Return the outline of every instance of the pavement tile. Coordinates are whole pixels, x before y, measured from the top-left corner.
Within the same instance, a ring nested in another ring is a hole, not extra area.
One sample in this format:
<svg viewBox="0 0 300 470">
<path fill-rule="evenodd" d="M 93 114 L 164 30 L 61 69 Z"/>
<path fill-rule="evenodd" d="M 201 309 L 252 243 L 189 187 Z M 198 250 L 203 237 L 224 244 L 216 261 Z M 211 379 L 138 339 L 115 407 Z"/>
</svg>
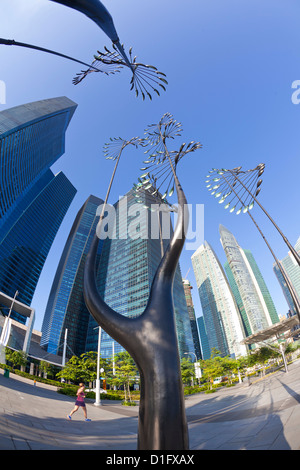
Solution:
<svg viewBox="0 0 300 470">
<path fill-rule="evenodd" d="M 109 403 L 104 400 L 101 407 L 95 407 L 92 401 L 87 402 L 88 417 L 93 421 L 85 423 L 81 409 L 74 415 L 72 421 L 67 420 L 67 415 L 73 407 L 75 400 L 57 393 L 53 387 L 32 386 L 30 381 L 12 375 L 9 379 L 3 377 L 0 370 L 0 393 L 1 397 L 0 418 L 0 450 L 107 450 L 113 452 L 117 450 L 136 450 L 137 444 L 138 416 L 138 407 L 131 409 L 126 408 L 117 403 Z M 289 374 L 279 372 L 263 379 L 247 387 L 242 384 L 228 389 L 222 389 L 212 395 L 194 395 L 185 400 L 188 419 L 190 450 L 275 450 L 300 449 L 300 435 L 299 431 L 300 413 L 300 361 L 289 367 Z"/>
</svg>

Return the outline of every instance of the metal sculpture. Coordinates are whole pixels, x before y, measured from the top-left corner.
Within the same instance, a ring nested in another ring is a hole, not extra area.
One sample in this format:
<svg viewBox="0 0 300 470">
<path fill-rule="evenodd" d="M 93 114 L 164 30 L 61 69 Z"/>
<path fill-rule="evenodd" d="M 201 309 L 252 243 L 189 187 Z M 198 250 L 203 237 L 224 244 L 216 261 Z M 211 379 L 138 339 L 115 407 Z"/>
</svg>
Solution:
<svg viewBox="0 0 300 470">
<path fill-rule="evenodd" d="M 262 163 L 255 168 L 250 170 L 244 171 L 241 170 L 242 166 L 231 169 L 212 169 L 206 177 L 211 179 L 205 181 L 208 183 L 207 187 L 216 198 L 220 197 L 219 203 L 223 203 L 227 198 L 231 201 L 224 205 L 225 210 L 231 205 L 230 212 L 234 212 L 236 208 L 237 196 L 239 196 L 241 204 L 235 214 L 245 213 L 252 209 L 255 203 L 260 207 L 284 240 L 299 266 L 300 266 L 300 256 L 283 233 L 270 215 L 258 200 L 257 197 L 261 189 L 262 179 L 258 179 L 262 176 L 266 165 Z M 235 191 L 231 190 L 235 187 Z"/>
<path fill-rule="evenodd" d="M 262 231 L 254 218 L 250 212 L 253 209 L 254 203 L 257 203 L 272 222 L 282 236 L 284 240 L 292 251 L 298 263 L 300 259 L 298 254 L 290 244 L 279 228 L 264 208 L 257 199 L 258 194 L 260 193 L 262 181 L 261 177 L 265 168 L 265 164 L 259 164 L 256 168 L 245 171 L 240 170 L 243 167 L 237 167 L 231 170 L 225 169 L 212 169 L 207 176 L 206 186 L 212 195 L 219 199 L 220 204 L 225 203 L 224 209 L 229 209 L 232 213 L 236 210 L 236 214 L 247 213 L 250 217 L 269 249 L 287 286 L 294 304 L 295 310 L 300 321 L 300 303 L 289 278 Z"/>
<path fill-rule="evenodd" d="M 52 50 L 38 46 L 26 43 L 16 41 L 12 39 L 8 39 L 0 38 L 0 45 L 18 46 L 36 50 L 54 55 L 73 61 L 86 66 L 94 68 L 96 72 L 102 72 L 107 73 L 107 71 L 102 70 L 92 65 L 90 65 L 82 61 L 72 57 Z"/>
<path fill-rule="evenodd" d="M 74 9 L 83 13 L 95 22 L 101 29 L 111 40 L 113 44 L 113 51 L 109 51 L 105 46 L 105 52 L 97 51 L 92 64 L 88 64 L 72 57 L 55 51 L 34 45 L 16 41 L 12 39 L 6 39 L 0 38 L 0 45 L 8 45 L 24 47 L 37 50 L 59 56 L 79 63 L 88 67 L 87 70 L 83 70 L 74 77 L 73 84 L 76 85 L 79 83 L 92 72 L 99 72 L 107 74 L 112 74 L 119 71 L 124 67 L 129 68 L 132 74 L 131 83 L 131 90 L 134 89 L 137 96 L 141 95 L 144 101 L 146 96 L 152 100 L 151 90 L 160 95 L 158 88 L 165 90 L 168 83 L 165 74 L 158 71 L 156 67 L 136 62 L 136 57 L 132 57 L 132 48 L 129 49 L 129 59 L 126 53 L 123 46 L 120 42 L 112 17 L 100 0 L 50 0 Z"/>
<path fill-rule="evenodd" d="M 107 305 L 101 297 L 96 286 L 95 266 L 96 256 L 99 239 L 95 236 L 85 263 L 84 280 L 84 294 L 86 304 L 91 314 L 99 325 L 113 338 L 127 350 L 134 360 L 140 372 L 141 384 L 141 392 L 139 412 L 138 443 L 138 450 L 187 450 L 189 446 L 188 441 L 188 433 L 180 368 L 180 361 L 174 315 L 172 292 L 174 275 L 185 240 L 185 234 L 184 227 L 188 217 L 186 197 L 180 184 L 176 172 L 177 163 L 183 155 L 179 152 L 172 152 L 173 162 L 166 145 L 166 139 L 172 135 L 168 132 L 175 122 L 171 115 L 165 115 L 158 125 L 151 126 L 152 135 L 147 134 L 148 143 L 157 146 L 161 144 L 164 152 L 163 156 L 157 152 L 151 156 L 151 161 L 155 160 L 164 165 L 167 161 L 171 170 L 177 194 L 179 209 L 177 223 L 168 247 L 164 253 L 153 280 L 147 305 L 144 311 L 139 317 L 131 318 L 119 314 Z"/>
</svg>

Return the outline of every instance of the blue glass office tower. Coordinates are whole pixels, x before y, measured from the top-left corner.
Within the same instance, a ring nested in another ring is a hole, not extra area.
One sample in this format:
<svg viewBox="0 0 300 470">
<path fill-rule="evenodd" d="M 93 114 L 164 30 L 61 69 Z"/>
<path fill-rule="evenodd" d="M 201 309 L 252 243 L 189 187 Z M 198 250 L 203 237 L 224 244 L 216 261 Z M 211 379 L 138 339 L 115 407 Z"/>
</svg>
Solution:
<svg viewBox="0 0 300 470">
<path fill-rule="evenodd" d="M 35 183 L 65 152 L 65 133 L 77 106 L 74 102 L 65 97 L 51 98 L 14 107 L 0 112 L 0 227 L 24 195 Z"/>
<path fill-rule="evenodd" d="M 141 214 L 134 212 L 136 201 L 135 194 L 132 190 L 112 207 L 115 218 L 105 220 L 103 227 L 107 227 L 109 236 L 99 243 L 99 261 L 97 265 L 97 285 L 100 293 L 108 305 L 121 314 L 132 317 L 138 316 L 143 312 L 148 300 L 151 284 L 162 255 L 169 242 L 171 230 L 164 240 L 159 237 L 151 237 L 151 231 L 150 212 L 142 206 L 157 202 L 149 193 L 144 192 L 140 194 L 142 202 L 138 207 Z M 71 249 L 66 246 L 51 291 L 45 315 L 42 331 L 42 343 L 50 352 L 62 352 L 54 348 L 63 345 L 65 328 L 68 329 L 67 339 L 68 349 L 67 354 L 70 355 L 71 350 L 78 355 L 86 351 L 97 351 L 98 343 L 98 326 L 91 315 L 87 315 L 82 292 L 82 271 L 85 253 L 83 257 L 76 257 Z M 179 348 L 181 356 L 185 353 L 194 352 L 192 332 L 179 267 L 174 279 L 174 290 L 175 318 L 177 329 Z M 124 349 L 102 330 L 101 343 L 101 357 L 109 358 Z M 87 236 L 92 237 L 96 229 L 95 220 L 92 216 L 86 219 L 83 238 Z M 93 197 L 95 204 L 93 211 L 94 216 L 97 207 L 102 201 Z M 75 223 L 71 232 L 75 235 L 79 230 Z M 154 218 L 157 223 L 158 215 L 154 213 Z M 87 251 L 89 245 L 89 240 L 85 246 Z M 63 282 L 63 276 L 65 276 L 65 288 Z M 67 241 L 70 246 L 75 243 Z M 74 272 L 78 273 L 75 278 Z"/>
<path fill-rule="evenodd" d="M 204 316 L 201 316 L 197 318 L 197 322 L 200 335 L 201 346 L 202 352 L 202 357 L 205 361 L 211 357 L 211 349 L 210 349 L 208 337 L 204 320 Z"/>
<path fill-rule="evenodd" d="M 18 300 L 30 305 L 43 265 L 58 229 L 76 193 L 75 189 L 63 173 L 54 176 L 49 167 L 65 152 L 65 132 L 73 115 L 77 105 L 66 97 L 60 97 L 22 105 L 0 112 L 0 265 L 0 290 L 12 297 L 18 289 Z M 25 318 L 17 317 L 19 321 L 26 322 Z"/>
<path fill-rule="evenodd" d="M 138 200 L 134 190 L 131 190 L 115 204 L 115 222 L 111 230 L 115 230 L 115 237 L 107 238 L 103 245 L 100 264 L 98 268 L 97 284 L 100 292 L 107 304 L 120 314 L 132 317 L 142 314 L 148 301 L 151 284 L 162 256 L 168 245 L 172 231 L 172 224 L 165 213 L 164 217 L 161 212 L 151 212 L 145 208 L 160 203 L 148 191 L 140 190 Z M 173 288 L 175 319 L 180 358 L 186 353 L 195 353 L 191 326 L 182 281 L 180 266 L 178 265 L 175 275 Z M 102 330 L 101 347 L 101 357 L 110 358 L 124 349 Z M 94 329 L 96 325 L 91 316 L 87 344 L 87 350 L 97 350 L 98 334 Z M 158 216 L 160 221 L 161 235 L 159 231 Z"/>
<path fill-rule="evenodd" d="M 46 309 L 42 327 L 42 333 L 41 346 L 50 353 L 58 354 L 62 355 L 65 330 L 67 329 L 68 356 L 75 354 L 79 355 L 85 351 L 86 338 L 90 315 L 85 305 L 83 294 L 83 271 L 86 256 L 89 250 L 92 239 L 95 233 L 96 227 L 98 220 L 96 216 L 97 208 L 104 202 L 100 199 L 91 195 L 85 202 L 77 214 L 66 243 L 57 269 L 50 293 Z M 99 245 L 99 254 L 101 251 L 102 242 Z"/>
<path fill-rule="evenodd" d="M 75 195 L 76 191 L 65 175 L 61 172 L 55 176 L 49 169 L 26 195 L 31 201 L 24 209 L 22 204 L 15 210 L 14 219 L 5 235 L 0 242 L 0 290 L 13 298 L 17 289 L 19 293 L 17 299 L 25 304 L 30 305 L 42 269 L 55 236 L 66 213 Z M 23 323 L 27 322 L 25 317 L 15 313 L 11 316 Z M 6 222 L 12 222 L 12 215 Z"/>
</svg>

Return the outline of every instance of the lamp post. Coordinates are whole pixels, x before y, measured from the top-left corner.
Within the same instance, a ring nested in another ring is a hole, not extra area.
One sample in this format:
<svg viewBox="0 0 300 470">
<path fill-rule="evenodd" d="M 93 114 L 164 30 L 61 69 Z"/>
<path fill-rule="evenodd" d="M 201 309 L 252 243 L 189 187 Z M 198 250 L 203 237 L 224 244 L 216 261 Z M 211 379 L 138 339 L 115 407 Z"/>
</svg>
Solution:
<svg viewBox="0 0 300 470">
<path fill-rule="evenodd" d="M 96 400 L 94 404 L 96 406 L 100 406 L 102 405 L 101 401 L 100 388 L 100 358 L 101 340 L 101 336 L 102 328 L 99 326 L 94 329 L 99 328 L 98 337 L 98 342 L 97 361 L 97 370 L 96 387 L 96 391 L 95 396 L 96 394 Z"/>
</svg>

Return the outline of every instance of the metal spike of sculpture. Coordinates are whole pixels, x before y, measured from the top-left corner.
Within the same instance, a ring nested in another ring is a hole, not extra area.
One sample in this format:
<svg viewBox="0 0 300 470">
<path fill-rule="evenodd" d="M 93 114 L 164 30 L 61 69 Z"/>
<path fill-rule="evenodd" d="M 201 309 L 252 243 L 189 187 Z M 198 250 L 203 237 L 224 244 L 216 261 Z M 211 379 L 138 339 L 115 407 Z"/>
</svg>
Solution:
<svg viewBox="0 0 300 470">
<path fill-rule="evenodd" d="M 256 168 L 245 171 L 240 170 L 243 167 L 237 167 L 231 170 L 225 169 L 212 169 L 206 177 L 206 186 L 212 195 L 219 199 L 220 204 L 225 203 L 224 209 L 231 207 L 229 212 L 234 213 L 235 209 L 238 216 L 241 212 L 248 214 L 268 247 L 287 286 L 294 304 L 295 310 L 300 321 L 300 303 L 292 285 L 281 263 L 277 258 L 266 237 L 250 212 L 253 209 L 254 203 L 257 203 L 275 226 L 287 244 L 296 254 L 298 263 L 299 256 L 275 223 L 257 199 L 257 197 L 261 190 L 262 179 L 261 178 L 265 168 L 265 164 L 259 164 Z"/>
<path fill-rule="evenodd" d="M 58 56 L 78 63 L 89 67 L 93 67 L 97 72 L 102 72 L 106 73 L 106 71 L 100 69 L 90 65 L 82 61 L 67 55 L 48 49 L 38 46 L 9 39 L 0 38 L 0 45 L 4 45 L 17 46 L 36 50 Z"/>
<path fill-rule="evenodd" d="M 136 57 L 132 58 L 132 48 L 129 49 L 129 59 L 126 53 L 123 46 L 120 42 L 112 17 L 100 0 L 50 0 L 74 9 L 84 14 L 95 22 L 101 29 L 111 40 L 113 44 L 113 51 L 111 52 L 105 46 L 105 52 L 100 52 L 96 55 L 92 64 L 88 64 L 72 57 L 55 51 L 34 45 L 16 41 L 12 39 L 0 39 L 0 45 L 10 45 L 24 47 L 37 50 L 59 56 L 76 62 L 86 66 L 88 70 L 82 71 L 75 76 L 73 80 L 74 86 L 79 83 L 92 72 L 99 72 L 107 74 L 112 74 L 119 71 L 124 67 L 128 68 L 132 71 L 131 86 L 131 90 L 134 89 L 137 96 L 142 96 L 143 100 L 147 97 L 152 99 L 151 90 L 160 95 L 158 88 L 165 90 L 165 86 L 167 82 L 165 74 L 159 71 L 153 66 L 143 64 L 136 61 Z"/>
<path fill-rule="evenodd" d="M 155 135 L 154 141 L 149 131 L 147 135 L 149 145 L 153 144 L 161 144 L 165 155 L 155 157 L 158 163 L 168 162 L 174 179 L 179 208 L 177 222 L 173 235 L 154 276 L 147 305 L 144 311 L 139 317 L 131 318 L 120 315 L 106 304 L 99 294 L 96 286 L 95 267 L 96 254 L 99 240 L 95 235 L 85 264 L 84 279 L 84 293 L 86 305 L 96 321 L 105 331 L 128 351 L 136 363 L 140 373 L 141 383 L 141 392 L 139 412 L 138 443 L 138 449 L 159 450 L 183 450 L 188 449 L 188 434 L 180 367 L 180 362 L 174 316 L 173 296 L 172 295 L 174 275 L 185 240 L 184 225 L 187 221 L 186 198 L 177 176 L 176 171 L 177 164 L 180 159 L 180 152 L 172 153 L 174 157 L 173 163 L 165 142 L 170 136 L 168 131 L 174 121 L 171 115 L 163 119 L 155 126 L 150 126 Z"/>
</svg>

